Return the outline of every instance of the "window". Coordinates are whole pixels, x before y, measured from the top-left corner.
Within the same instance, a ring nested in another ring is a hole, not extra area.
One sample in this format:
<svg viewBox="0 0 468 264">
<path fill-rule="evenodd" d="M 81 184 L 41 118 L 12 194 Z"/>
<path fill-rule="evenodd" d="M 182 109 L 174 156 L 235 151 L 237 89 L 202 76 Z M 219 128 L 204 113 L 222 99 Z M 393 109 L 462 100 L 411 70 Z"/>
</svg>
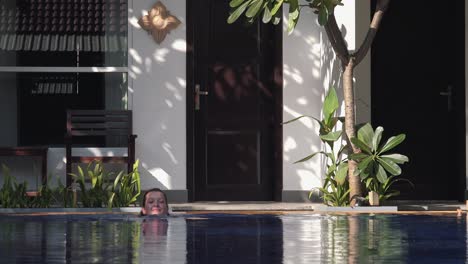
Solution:
<svg viewBox="0 0 468 264">
<path fill-rule="evenodd" d="M 127 0 L 0 0 L 0 120 L 3 128 L 0 132 L 0 146 L 63 145 L 65 131 L 66 109 L 127 109 L 128 88 L 127 75 Z"/>
</svg>

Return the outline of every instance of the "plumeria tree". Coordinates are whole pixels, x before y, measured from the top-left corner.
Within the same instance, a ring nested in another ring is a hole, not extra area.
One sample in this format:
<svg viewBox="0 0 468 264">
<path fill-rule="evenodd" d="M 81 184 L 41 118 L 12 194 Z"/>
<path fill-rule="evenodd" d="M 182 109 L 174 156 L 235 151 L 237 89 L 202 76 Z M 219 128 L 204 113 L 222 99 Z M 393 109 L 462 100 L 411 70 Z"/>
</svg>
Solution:
<svg viewBox="0 0 468 264">
<path fill-rule="evenodd" d="M 354 69 L 364 58 L 368 52 L 370 47 L 377 32 L 381 21 L 388 6 L 390 0 L 371 0 L 376 2 L 376 7 L 366 36 L 363 42 L 357 51 L 351 53 L 348 49 L 343 36 L 337 24 L 334 11 L 337 6 L 343 5 L 341 0 L 231 0 L 229 4 L 231 8 L 231 12 L 228 18 L 228 23 L 233 23 L 241 17 L 252 23 L 257 19 L 261 19 L 265 23 L 279 24 L 282 17 L 281 7 L 288 8 L 288 32 L 291 33 L 294 29 L 300 17 L 302 8 L 311 8 L 318 17 L 318 23 L 325 28 L 326 33 L 333 49 L 341 63 L 341 68 L 343 75 L 342 81 L 343 91 L 343 96 L 345 104 L 345 132 L 349 148 L 349 153 L 357 154 L 362 151 L 348 139 L 356 138 L 355 117 L 355 105 L 353 81 Z M 361 183 L 359 175 L 355 171 L 358 164 L 353 160 L 349 160 L 348 171 L 348 178 L 350 189 L 349 197 L 362 196 Z"/>
</svg>

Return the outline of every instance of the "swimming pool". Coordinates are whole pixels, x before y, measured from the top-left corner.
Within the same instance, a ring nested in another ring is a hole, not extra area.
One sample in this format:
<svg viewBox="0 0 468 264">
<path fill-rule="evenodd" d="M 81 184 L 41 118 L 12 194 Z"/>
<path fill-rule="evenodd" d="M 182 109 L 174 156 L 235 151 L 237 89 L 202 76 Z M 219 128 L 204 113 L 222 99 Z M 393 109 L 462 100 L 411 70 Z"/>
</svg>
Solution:
<svg viewBox="0 0 468 264">
<path fill-rule="evenodd" d="M 17 216 L 0 216 L 0 263 L 242 263 L 295 263 L 464 263 L 467 259 L 467 223 L 465 217 L 424 215 L 290 215 L 205 214 L 201 215 L 171 216 L 166 219 L 154 218 L 141 218 L 131 215 L 105 215 Z"/>
</svg>

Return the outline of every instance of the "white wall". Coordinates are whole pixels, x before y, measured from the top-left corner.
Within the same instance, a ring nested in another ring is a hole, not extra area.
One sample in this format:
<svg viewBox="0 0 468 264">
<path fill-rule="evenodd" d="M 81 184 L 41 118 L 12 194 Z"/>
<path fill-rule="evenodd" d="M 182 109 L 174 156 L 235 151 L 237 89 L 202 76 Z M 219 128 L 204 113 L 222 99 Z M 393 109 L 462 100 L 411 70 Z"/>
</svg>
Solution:
<svg viewBox="0 0 468 264">
<path fill-rule="evenodd" d="M 318 25 L 317 16 L 305 7 L 301 12 L 301 16 L 294 32 L 288 36 L 284 33 L 283 44 L 283 76 L 284 80 L 283 103 L 283 120 L 287 121 L 301 115 L 310 115 L 320 119 L 322 103 L 328 89 L 333 84 L 336 88 L 341 101 L 342 95 L 340 63 L 337 59 L 328 40 L 324 29 Z M 322 156 L 318 156 L 306 162 L 296 164 L 292 163 L 312 153 L 323 149 L 318 133 L 319 126 L 312 119 L 304 119 L 293 123 L 283 126 L 283 190 L 308 191 L 321 185 L 325 167 L 325 160 Z M 344 0 L 344 6 L 336 8 L 337 23 L 343 32 L 349 49 L 353 50 L 360 45 L 368 27 L 369 19 L 369 3 L 355 3 L 360 1 Z M 369 58 L 367 58 L 356 72 L 356 82 L 355 86 L 360 88 L 357 99 L 359 105 L 357 110 L 358 120 L 369 120 L 371 114 L 367 113 L 370 106 L 370 73 Z M 357 8 L 365 8 L 357 13 Z M 283 13 L 287 17 L 287 8 Z M 359 18 L 355 24 L 355 17 Z M 286 26 L 284 25 L 284 32 L 286 32 Z"/>
<path fill-rule="evenodd" d="M 178 28 L 172 31 L 160 45 L 156 44 L 152 38 L 137 23 L 138 19 L 148 11 L 156 1 L 152 0 L 133 0 L 129 12 L 129 104 L 133 110 L 134 130 L 138 137 L 136 141 L 136 155 L 140 160 L 140 168 L 142 180 L 142 188 L 147 189 L 153 187 L 176 190 L 186 190 L 186 37 L 186 18 L 185 1 L 181 0 L 175 1 L 162 1 L 169 11 L 180 19 L 182 23 Z"/>
</svg>

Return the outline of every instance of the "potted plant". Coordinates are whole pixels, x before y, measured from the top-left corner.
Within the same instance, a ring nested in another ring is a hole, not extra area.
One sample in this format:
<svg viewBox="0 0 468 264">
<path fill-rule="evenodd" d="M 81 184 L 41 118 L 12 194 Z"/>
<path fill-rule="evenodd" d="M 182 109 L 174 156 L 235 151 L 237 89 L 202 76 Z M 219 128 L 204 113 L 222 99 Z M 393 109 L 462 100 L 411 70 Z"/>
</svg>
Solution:
<svg viewBox="0 0 468 264">
<path fill-rule="evenodd" d="M 405 139 L 405 134 L 400 134 L 389 138 L 385 143 L 381 144 L 382 135 L 384 130 L 380 125 L 374 131 L 371 125 L 368 123 L 358 129 L 357 137 L 351 138 L 351 142 L 361 149 L 361 153 L 352 153 L 349 158 L 359 163 L 355 174 L 360 176 L 366 187 L 369 192 L 369 201 L 370 205 L 378 205 L 382 202 L 393 196 L 399 195 L 399 191 L 395 190 L 391 190 L 391 186 L 398 181 L 405 181 L 412 185 L 408 179 L 401 178 L 397 178 L 401 173 L 401 169 L 399 165 L 409 161 L 408 157 L 404 155 L 396 153 L 389 153 L 389 151 L 402 143 Z"/>
</svg>

